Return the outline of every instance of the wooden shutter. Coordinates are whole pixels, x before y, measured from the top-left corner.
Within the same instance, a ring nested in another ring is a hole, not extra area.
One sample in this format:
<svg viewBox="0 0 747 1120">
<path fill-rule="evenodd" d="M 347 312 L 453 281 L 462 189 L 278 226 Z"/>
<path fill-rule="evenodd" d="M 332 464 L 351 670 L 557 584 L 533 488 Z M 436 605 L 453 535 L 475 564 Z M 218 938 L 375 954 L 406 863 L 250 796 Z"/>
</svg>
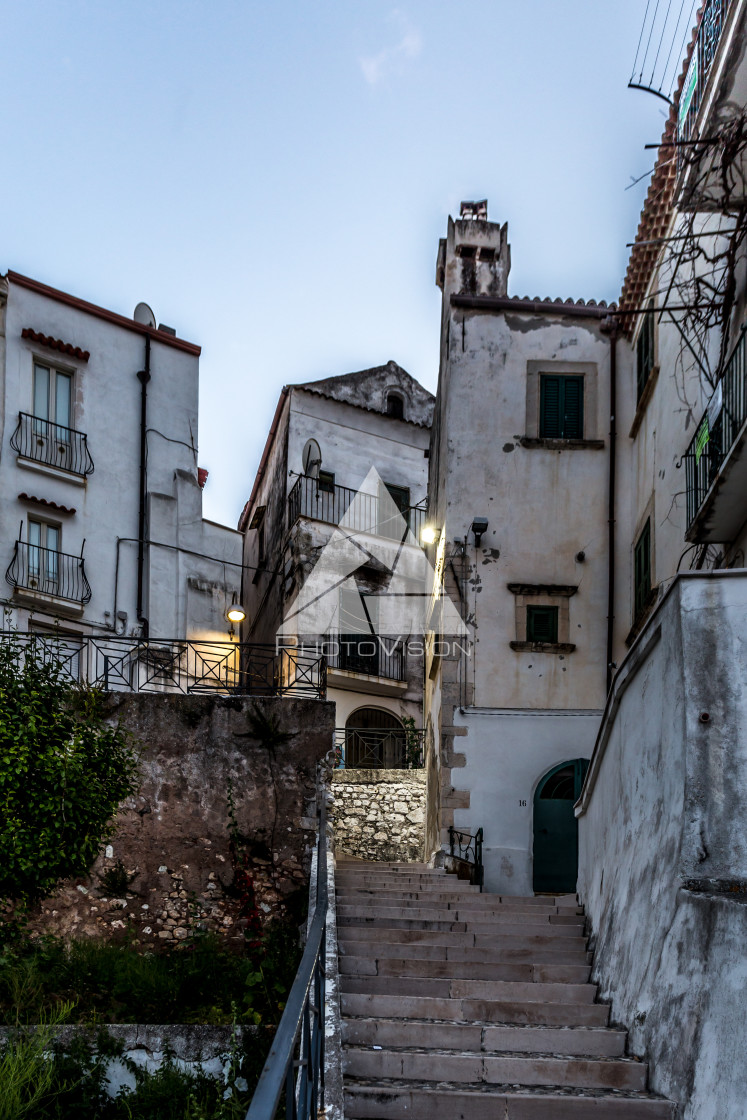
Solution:
<svg viewBox="0 0 747 1120">
<path fill-rule="evenodd" d="M 563 418 L 562 437 L 568 439 L 583 439 L 583 377 L 563 377 Z"/>
<path fill-rule="evenodd" d="M 650 519 L 648 519 L 643 529 L 634 550 L 634 610 L 636 620 L 646 607 L 651 587 L 650 525 Z"/>
<path fill-rule="evenodd" d="M 541 375 L 541 382 L 540 421 L 539 432 L 540 438 L 561 438 L 561 378 L 557 376 Z"/>
<path fill-rule="evenodd" d="M 527 642 L 557 643 L 558 637 L 558 606 L 529 606 L 527 610 Z"/>
</svg>

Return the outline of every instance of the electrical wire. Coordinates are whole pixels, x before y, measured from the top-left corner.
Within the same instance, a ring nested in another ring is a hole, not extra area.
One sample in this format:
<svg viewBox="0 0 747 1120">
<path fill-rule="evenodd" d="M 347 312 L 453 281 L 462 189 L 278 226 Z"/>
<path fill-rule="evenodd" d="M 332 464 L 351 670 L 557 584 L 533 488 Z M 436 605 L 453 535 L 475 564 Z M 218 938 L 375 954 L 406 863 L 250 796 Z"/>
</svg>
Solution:
<svg viewBox="0 0 747 1120">
<path fill-rule="evenodd" d="M 654 83 L 654 77 L 656 69 L 668 22 L 671 8 L 672 0 L 668 0 L 668 4 L 662 27 L 662 30 L 652 68 L 650 85 L 653 87 Z"/>
<path fill-rule="evenodd" d="M 630 81 L 634 81 L 635 75 L 636 67 L 647 19 L 650 4 L 650 0 L 647 0 L 646 9 L 637 47 L 632 71 Z"/>
<path fill-rule="evenodd" d="M 641 66 L 641 71 L 639 77 L 639 82 L 641 79 L 645 68 L 654 28 L 656 22 L 660 1 L 661 0 L 656 0 L 656 4 L 653 16 L 645 53 Z"/>
<path fill-rule="evenodd" d="M 684 58 L 685 47 L 687 40 L 688 33 L 691 29 L 693 25 L 693 18 L 698 0 L 692 0 L 690 11 L 685 27 L 678 58 Z M 669 91 L 670 99 L 672 96 L 679 76 L 677 67 L 675 63 L 675 67 Z"/>
<path fill-rule="evenodd" d="M 671 41 L 669 50 L 662 74 L 662 81 L 659 87 L 663 90 L 670 67 L 670 64 L 675 43 L 677 42 L 679 35 L 679 29 L 687 0 L 681 0 L 681 5 L 679 14 L 676 21 Z"/>
</svg>

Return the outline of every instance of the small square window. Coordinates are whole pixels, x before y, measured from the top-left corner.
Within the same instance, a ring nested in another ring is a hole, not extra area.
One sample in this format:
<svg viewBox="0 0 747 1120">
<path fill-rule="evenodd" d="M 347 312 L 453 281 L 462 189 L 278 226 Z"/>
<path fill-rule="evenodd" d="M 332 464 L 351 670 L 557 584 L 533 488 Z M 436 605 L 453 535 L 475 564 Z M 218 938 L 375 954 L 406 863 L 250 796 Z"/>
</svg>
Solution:
<svg viewBox="0 0 747 1120">
<path fill-rule="evenodd" d="M 559 608 L 555 606 L 527 606 L 526 641 L 531 642 L 558 644 L 558 620 Z"/>
<path fill-rule="evenodd" d="M 326 493 L 334 493 L 335 487 L 335 473 L 320 470 L 318 476 L 318 491 Z"/>
<path fill-rule="evenodd" d="M 539 437 L 547 439 L 583 439 L 583 410 L 584 380 L 583 376 L 567 376 L 542 374 L 540 378 L 540 410 Z"/>
</svg>

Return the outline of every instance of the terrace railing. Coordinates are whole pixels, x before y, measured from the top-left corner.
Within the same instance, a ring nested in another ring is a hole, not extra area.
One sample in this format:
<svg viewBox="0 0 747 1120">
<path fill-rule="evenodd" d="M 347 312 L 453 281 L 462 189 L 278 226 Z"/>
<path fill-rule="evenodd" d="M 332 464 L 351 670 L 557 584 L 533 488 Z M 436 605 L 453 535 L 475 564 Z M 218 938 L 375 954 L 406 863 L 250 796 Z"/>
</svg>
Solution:
<svg viewBox="0 0 747 1120">
<path fill-rule="evenodd" d="M 336 767 L 352 769 L 418 769 L 423 767 L 423 729 L 359 728 L 346 727 L 335 730 Z"/>
<path fill-rule="evenodd" d="M 316 894 L 314 915 L 309 928 L 305 949 L 280 1022 L 246 1116 L 247 1120 L 317 1120 L 323 1115 L 325 1042 L 325 964 L 328 902 L 326 825 L 325 808 L 322 804 L 318 831 Z"/>
<path fill-rule="evenodd" d="M 65 676 L 74 682 L 112 692 L 151 692 L 324 698 L 326 691 L 326 659 L 294 649 L 232 642 L 158 639 L 31 632 L 0 631 L 0 641 L 17 643 L 21 652 L 30 647 L 40 651 L 44 658 L 60 666 Z"/>
<path fill-rule="evenodd" d="M 718 476 L 725 460 L 735 443 L 747 417 L 747 396 L 745 378 L 746 356 L 746 336 L 743 330 L 726 366 L 724 373 L 699 424 L 685 454 L 688 530 L 695 520 L 712 485 Z"/>
<path fill-rule="evenodd" d="M 76 556 L 20 541 L 16 541 L 12 560 L 6 571 L 6 581 L 12 588 L 45 594 L 83 605 L 90 601 L 92 593 L 85 571 L 85 562 L 82 556 Z"/>
<path fill-rule="evenodd" d="M 86 434 L 64 426 L 21 412 L 17 426 L 10 440 L 11 447 L 20 455 L 37 462 L 84 477 L 92 473 L 94 469 L 94 464 L 88 449 Z"/>
<path fill-rule="evenodd" d="M 399 681 L 406 680 L 406 648 L 401 640 L 381 638 L 377 635 L 366 636 L 358 635 L 342 635 L 336 639 L 331 639 L 325 643 L 329 667 Z"/>
<path fill-rule="evenodd" d="M 710 72 L 732 0 L 706 0 L 698 26 L 697 39 L 680 97 L 679 108 L 679 141 L 689 141 L 694 138 L 695 126 Z M 678 150 L 678 171 L 684 162 L 684 148 Z"/>
<path fill-rule="evenodd" d="M 392 539 L 400 539 L 402 528 L 400 518 L 388 520 L 381 510 L 378 496 L 338 485 L 328 485 L 316 478 L 301 475 L 288 496 L 289 526 L 293 525 L 299 518 L 304 517 L 336 525 L 348 514 L 347 527 L 351 530 L 379 535 Z M 418 541 L 428 512 L 421 506 L 415 506 L 401 512 L 402 516 Z M 353 510 L 349 513 L 350 508 L 357 497 Z"/>
</svg>

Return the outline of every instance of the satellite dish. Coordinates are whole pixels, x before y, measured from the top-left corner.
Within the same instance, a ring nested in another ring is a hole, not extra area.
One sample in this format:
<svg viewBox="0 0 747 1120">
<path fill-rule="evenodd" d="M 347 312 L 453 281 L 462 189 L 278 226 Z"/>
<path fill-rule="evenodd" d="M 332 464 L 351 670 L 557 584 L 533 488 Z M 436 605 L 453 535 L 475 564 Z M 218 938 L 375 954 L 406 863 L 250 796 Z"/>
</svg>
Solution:
<svg viewBox="0 0 747 1120">
<path fill-rule="evenodd" d="M 317 441 L 312 438 L 307 441 L 303 451 L 302 460 L 304 474 L 309 477 L 318 478 L 320 468 L 322 460 L 320 447 Z"/>
<path fill-rule="evenodd" d="M 135 322 L 154 328 L 156 327 L 156 321 L 155 316 L 151 308 L 145 302 L 139 302 L 136 307 L 133 316 Z"/>
</svg>

